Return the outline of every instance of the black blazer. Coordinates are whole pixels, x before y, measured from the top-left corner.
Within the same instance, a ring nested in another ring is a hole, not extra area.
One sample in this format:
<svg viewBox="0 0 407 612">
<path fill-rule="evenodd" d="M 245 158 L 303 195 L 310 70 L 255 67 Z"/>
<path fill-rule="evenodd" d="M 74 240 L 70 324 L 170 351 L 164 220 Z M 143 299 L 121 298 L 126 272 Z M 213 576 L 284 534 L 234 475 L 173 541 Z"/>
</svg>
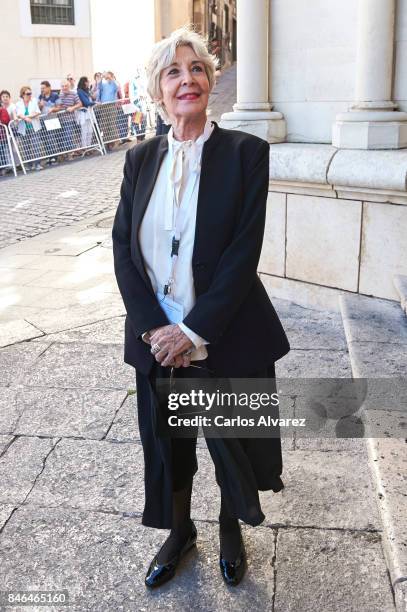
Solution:
<svg viewBox="0 0 407 612">
<path fill-rule="evenodd" d="M 208 341 L 208 365 L 219 377 L 248 376 L 285 355 L 291 348 L 277 314 L 257 274 L 257 268 L 263 240 L 269 179 L 269 144 L 264 140 L 241 131 L 222 129 L 214 121 L 214 130 L 203 146 L 195 234 L 192 263 L 196 303 L 184 320 L 185 325 Z M 139 228 L 153 189 L 161 163 L 168 148 L 167 135 L 153 137 L 127 150 L 119 202 L 112 231 L 115 274 L 127 313 L 125 324 L 125 348 L 124 361 L 144 374 L 148 374 L 153 363 L 150 347 L 141 340 L 141 333 L 169 323 L 156 298 L 143 262 L 138 236 Z"/>
</svg>

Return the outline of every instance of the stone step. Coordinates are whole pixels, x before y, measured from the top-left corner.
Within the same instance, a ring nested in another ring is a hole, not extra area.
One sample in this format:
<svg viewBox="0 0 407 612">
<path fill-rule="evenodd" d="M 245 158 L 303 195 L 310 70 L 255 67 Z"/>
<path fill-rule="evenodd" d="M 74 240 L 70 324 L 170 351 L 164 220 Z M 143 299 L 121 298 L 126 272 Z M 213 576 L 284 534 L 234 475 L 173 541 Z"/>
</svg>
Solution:
<svg viewBox="0 0 407 612">
<path fill-rule="evenodd" d="M 403 311 L 407 314 L 407 275 L 395 275 L 393 278 L 393 282 L 397 292 L 400 297 L 400 304 Z"/>
<path fill-rule="evenodd" d="M 404 379 L 402 386 L 406 388 L 407 370 L 407 320 L 396 302 L 362 296 L 340 296 L 340 304 L 351 363 L 353 378 L 366 378 L 368 389 L 376 387 L 374 393 L 368 393 L 364 406 L 364 419 L 368 431 L 366 439 L 370 465 L 383 527 L 383 545 L 395 597 L 396 609 L 401 612 L 407 610 L 407 487 L 406 481 L 407 465 L 406 440 L 402 433 L 407 414 L 407 405 L 406 394 L 402 395 L 398 394 L 396 380 L 392 383 L 386 379 Z M 396 437 L 376 437 L 374 425 L 385 420 L 391 424 L 398 421 L 400 425 L 396 430 Z M 392 391 L 393 383 L 396 391 Z"/>
<path fill-rule="evenodd" d="M 342 316 L 354 377 L 363 378 L 394 378 L 407 376 L 407 321 L 400 309 L 398 303 L 388 300 L 357 295 L 350 296 L 339 296 Z"/>
</svg>

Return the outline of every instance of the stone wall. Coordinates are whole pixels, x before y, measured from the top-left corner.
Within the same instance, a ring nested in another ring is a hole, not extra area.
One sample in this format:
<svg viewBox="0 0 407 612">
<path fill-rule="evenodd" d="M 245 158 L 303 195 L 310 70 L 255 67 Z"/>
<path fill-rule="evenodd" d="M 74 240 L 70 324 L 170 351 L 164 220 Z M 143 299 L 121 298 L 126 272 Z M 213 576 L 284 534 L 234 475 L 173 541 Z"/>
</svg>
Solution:
<svg viewBox="0 0 407 612">
<path fill-rule="evenodd" d="M 327 289 L 358 293 L 396 300 L 398 296 L 393 285 L 393 275 L 407 273 L 407 151 L 366 151 L 338 150 L 328 145 L 305 145 L 285 143 L 271 146 L 270 187 L 265 235 L 259 270 L 262 277 L 278 296 L 293 298 L 302 284 L 301 291 L 310 297 L 304 302 L 310 304 L 321 301 L 326 305 L 337 299 L 337 295 Z"/>
</svg>

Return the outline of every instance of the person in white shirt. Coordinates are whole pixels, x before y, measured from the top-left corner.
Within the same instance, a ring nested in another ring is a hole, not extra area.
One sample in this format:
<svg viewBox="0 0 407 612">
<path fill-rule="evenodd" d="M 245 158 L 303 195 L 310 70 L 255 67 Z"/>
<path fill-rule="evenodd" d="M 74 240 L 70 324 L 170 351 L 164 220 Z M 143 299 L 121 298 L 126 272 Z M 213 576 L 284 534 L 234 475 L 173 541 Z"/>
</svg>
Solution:
<svg viewBox="0 0 407 612">
<path fill-rule="evenodd" d="M 16 131 L 19 144 L 20 153 L 24 160 L 32 160 L 31 165 L 31 170 L 43 170 L 42 166 L 36 158 L 42 157 L 43 153 L 43 145 L 40 135 L 41 125 L 39 119 L 41 112 L 39 107 L 37 98 L 33 97 L 32 90 L 30 86 L 23 86 L 20 90 L 20 99 L 16 102 L 15 109 L 15 116 L 19 121 Z"/>
<path fill-rule="evenodd" d="M 124 360 L 136 368 L 138 421 L 144 456 L 145 500 L 142 524 L 151 527 L 171 529 L 170 534 L 150 564 L 145 579 L 147 587 L 157 587 L 173 577 L 181 557 L 196 544 L 197 532 L 190 515 L 192 484 L 197 468 L 195 431 L 181 438 L 170 434 L 168 404 L 174 385 L 196 378 L 210 386 L 220 378 L 275 378 L 274 362 L 288 352 L 289 344 L 277 315 L 257 274 L 257 268 L 263 238 L 269 179 L 269 144 L 258 137 L 239 131 L 222 129 L 207 117 L 208 98 L 215 81 L 216 64 L 201 35 L 187 28 L 181 28 L 154 45 L 147 70 L 148 91 L 166 122 L 172 124 L 168 134 L 145 140 L 127 151 L 120 197 L 112 232 L 115 274 L 126 310 Z M 246 566 L 246 555 L 238 518 L 255 527 L 265 519 L 260 506 L 258 490 L 280 491 L 284 486 L 280 478 L 282 467 L 280 437 L 244 439 L 217 435 L 206 437 L 221 495 L 219 522 L 220 549 L 219 564 L 222 577 L 228 585 L 237 585 L 243 577 Z M 185 409 L 193 412 L 191 401 Z"/>
</svg>

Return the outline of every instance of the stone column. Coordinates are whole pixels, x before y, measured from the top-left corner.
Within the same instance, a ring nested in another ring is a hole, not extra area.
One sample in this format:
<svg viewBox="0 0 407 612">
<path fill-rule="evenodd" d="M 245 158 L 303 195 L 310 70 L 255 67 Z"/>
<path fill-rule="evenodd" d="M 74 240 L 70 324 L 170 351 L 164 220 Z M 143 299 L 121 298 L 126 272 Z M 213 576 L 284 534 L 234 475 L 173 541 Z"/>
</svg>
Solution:
<svg viewBox="0 0 407 612">
<path fill-rule="evenodd" d="M 340 148 L 373 149 L 391 149 L 407 147 L 407 113 L 396 111 L 398 105 L 391 100 L 393 67 L 395 15 L 395 0 L 359 0 L 358 32 L 356 71 L 355 102 L 346 113 L 337 114 L 333 130 L 333 145 Z"/>
<path fill-rule="evenodd" d="M 230 129 L 237 129 L 252 133 L 270 142 L 280 142 L 285 140 L 286 134 L 286 125 L 282 113 L 273 111 L 269 99 L 269 0 L 237 0 L 237 101 L 233 108 L 233 112 L 224 113 L 221 118 L 220 126 Z"/>
</svg>

